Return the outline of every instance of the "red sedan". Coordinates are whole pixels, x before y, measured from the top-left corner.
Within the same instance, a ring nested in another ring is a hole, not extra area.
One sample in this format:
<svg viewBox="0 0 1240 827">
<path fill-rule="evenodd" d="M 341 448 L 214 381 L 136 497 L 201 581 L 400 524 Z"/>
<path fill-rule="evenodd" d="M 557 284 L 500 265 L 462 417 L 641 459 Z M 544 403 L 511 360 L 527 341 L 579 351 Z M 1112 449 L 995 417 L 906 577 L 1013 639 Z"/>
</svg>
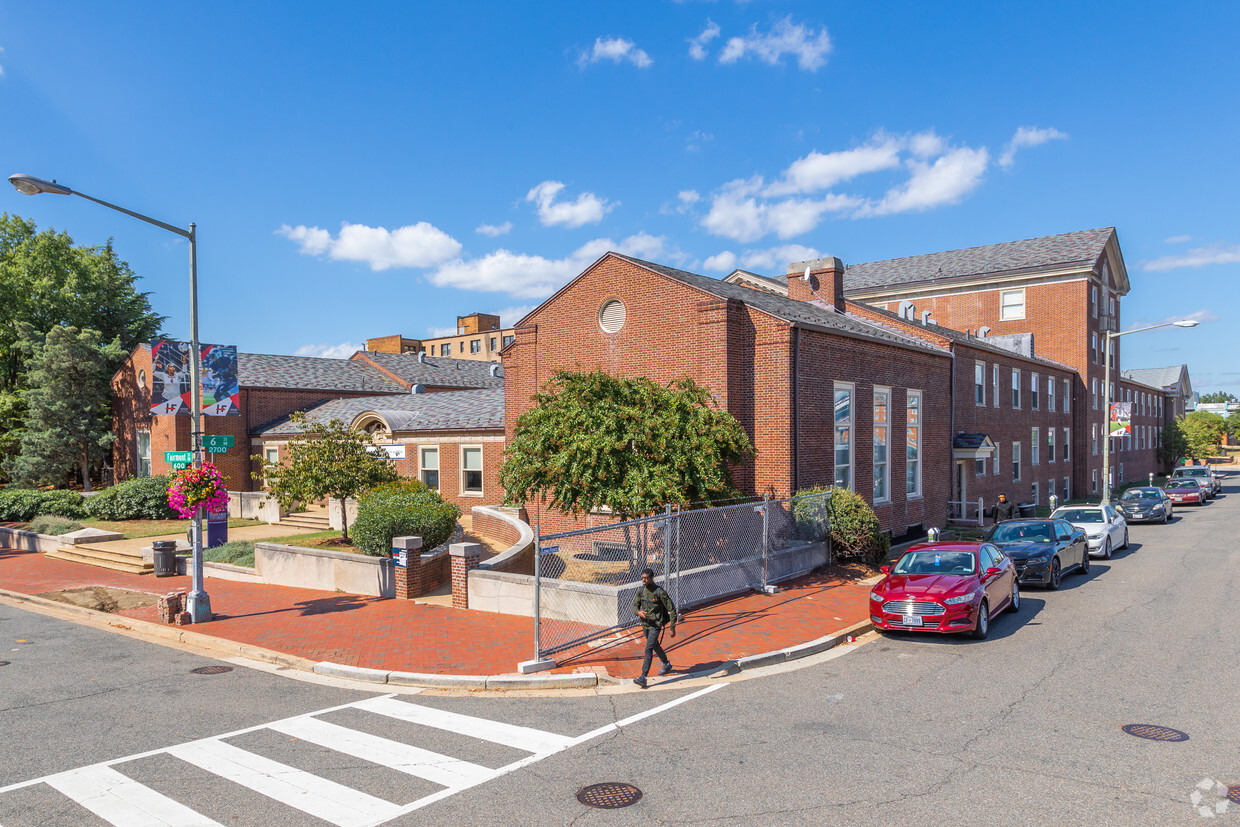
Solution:
<svg viewBox="0 0 1240 827">
<path fill-rule="evenodd" d="M 946 633 L 970 632 L 974 639 L 983 639 L 988 635 L 991 617 L 1008 609 L 1018 611 L 1020 599 L 1016 570 L 1009 558 L 995 545 L 988 543 L 937 542 L 918 544 L 906 551 L 893 566 L 883 566 L 882 570 L 887 576 L 873 587 L 871 594 L 871 619 L 875 627 L 884 630 L 920 631 Z"/>
<path fill-rule="evenodd" d="M 1182 477 L 1169 480 L 1163 489 L 1174 505 L 1189 504 L 1201 505 L 1205 503 L 1207 495 L 1199 480 L 1192 477 Z"/>
</svg>

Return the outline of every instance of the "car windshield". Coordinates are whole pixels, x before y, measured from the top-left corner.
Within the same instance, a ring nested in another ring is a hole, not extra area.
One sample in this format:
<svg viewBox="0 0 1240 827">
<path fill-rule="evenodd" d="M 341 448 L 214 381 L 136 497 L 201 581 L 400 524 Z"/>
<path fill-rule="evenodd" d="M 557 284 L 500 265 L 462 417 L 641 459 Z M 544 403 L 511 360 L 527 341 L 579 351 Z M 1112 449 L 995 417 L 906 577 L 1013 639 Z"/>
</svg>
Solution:
<svg viewBox="0 0 1240 827">
<path fill-rule="evenodd" d="M 1178 477 L 1203 477 L 1208 476 L 1209 470 L 1205 468 L 1197 468 L 1195 469 L 1178 469 L 1173 472 L 1173 476 Z"/>
<path fill-rule="evenodd" d="M 965 551 L 939 551 L 925 550 L 906 553 L 895 566 L 892 573 L 906 575 L 929 574 L 967 575 L 976 572 L 976 558 L 973 552 Z"/>
<path fill-rule="evenodd" d="M 1103 517 L 1100 509 L 1069 509 L 1055 513 L 1056 518 L 1063 519 L 1071 523 L 1099 523 L 1103 522 Z"/>
<path fill-rule="evenodd" d="M 1199 486 L 1196 480 L 1188 479 L 1179 479 L 1168 482 L 1166 488 L 1176 488 L 1197 489 Z"/>
<path fill-rule="evenodd" d="M 1034 524 L 1024 523 L 1001 523 L 994 531 L 990 538 L 994 542 L 1000 543 L 1015 542 L 1029 542 L 1048 543 L 1052 542 L 1051 528 L 1049 524 L 1041 523 Z"/>
<path fill-rule="evenodd" d="M 1122 495 L 1121 500 L 1126 501 L 1133 501 L 1141 499 L 1160 499 L 1160 496 L 1156 490 L 1152 489 L 1134 489 L 1126 492 Z"/>
</svg>

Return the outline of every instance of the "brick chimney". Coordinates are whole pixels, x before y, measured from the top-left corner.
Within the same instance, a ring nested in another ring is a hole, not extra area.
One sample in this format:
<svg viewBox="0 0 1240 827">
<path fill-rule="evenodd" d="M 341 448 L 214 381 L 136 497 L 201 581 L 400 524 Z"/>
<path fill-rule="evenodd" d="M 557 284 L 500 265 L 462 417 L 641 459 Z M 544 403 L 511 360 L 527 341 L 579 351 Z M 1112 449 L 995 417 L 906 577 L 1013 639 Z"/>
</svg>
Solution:
<svg viewBox="0 0 1240 827">
<path fill-rule="evenodd" d="M 796 262 L 789 264 L 787 274 L 789 297 L 796 300 L 809 302 L 818 299 L 835 308 L 838 312 L 843 313 L 845 309 L 845 301 L 843 285 L 844 265 L 842 261 L 834 256 L 807 261 Z M 807 269 L 810 273 L 808 282 L 804 279 Z"/>
</svg>

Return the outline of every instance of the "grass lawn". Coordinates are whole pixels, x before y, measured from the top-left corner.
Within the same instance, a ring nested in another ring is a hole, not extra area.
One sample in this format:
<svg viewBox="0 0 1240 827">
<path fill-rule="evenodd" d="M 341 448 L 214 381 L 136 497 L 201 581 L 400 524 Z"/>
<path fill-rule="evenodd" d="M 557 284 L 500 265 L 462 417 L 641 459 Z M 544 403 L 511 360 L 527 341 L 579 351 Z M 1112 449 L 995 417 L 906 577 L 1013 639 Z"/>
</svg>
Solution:
<svg viewBox="0 0 1240 827">
<path fill-rule="evenodd" d="M 110 521 L 91 519 L 80 519 L 82 525 L 120 533 L 126 539 L 150 537 L 154 536 L 185 533 L 190 525 L 190 520 L 142 520 Z M 263 523 L 258 520 L 244 519 L 229 519 L 228 524 L 229 528 L 259 525 Z M 204 533 L 206 527 L 204 519 Z"/>
<path fill-rule="evenodd" d="M 361 554 L 361 550 L 350 544 L 343 544 L 340 539 L 341 535 L 339 531 L 332 530 L 328 531 L 300 534 L 289 536 L 275 536 L 259 540 L 255 542 L 267 542 L 300 547 L 315 548 Z"/>
</svg>

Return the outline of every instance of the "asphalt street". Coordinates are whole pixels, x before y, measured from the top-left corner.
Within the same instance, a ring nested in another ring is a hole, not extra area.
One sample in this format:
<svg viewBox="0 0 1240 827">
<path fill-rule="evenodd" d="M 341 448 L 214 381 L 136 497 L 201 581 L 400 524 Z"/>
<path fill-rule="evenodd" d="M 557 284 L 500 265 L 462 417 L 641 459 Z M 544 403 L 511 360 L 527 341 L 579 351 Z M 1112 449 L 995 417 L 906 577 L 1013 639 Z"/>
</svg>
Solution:
<svg viewBox="0 0 1240 827">
<path fill-rule="evenodd" d="M 1240 561 L 1234 525 L 1240 513 L 1240 474 L 1227 479 L 1224 495 L 1205 507 L 1179 509 L 1175 523 L 1131 526 L 1131 547 L 1110 561 L 1094 560 L 1089 575 L 1068 575 L 1061 592 L 1025 591 L 1020 612 L 995 619 L 988 641 L 919 635 L 875 636 L 824 656 L 732 680 L 704 695 L 699 682 L 640 692 L 552 697 L 516 694 L 476 696 L 400 695 L 316 685 L 241 667 L 222 675 L 194 675 L 189 670 L 215 661 L 0 606 L 0 707 L 0 826 L 109 824 L 81 803 L 85 783 L 112 783 L 123 799 L 189 811 L 222 824 L 575 824 L 1193 824 L 1203 820 L 1192 801 L 1212 807 L 1215 823 L 1240 822 L 1240 803 L 1222 804 L 1213 781 L 1240 786 L 1240 613 L 1234 595 Z M 584 807 L 575 797 L 583 786 L 605 782 L 631 783 L 644 794 L 633 806 L 609 811 Z M 1160 724 L 1189 734 L 1183 742 L 1145 741 L 1122 732 L 1125 724 Z M 315 800 L 299 811 L 288 804 L 304 793 Z M 252 764 L 238 782 L 227 773 Z M 300 794 L 287 789 L 309 779 Z"/>
</svg>

